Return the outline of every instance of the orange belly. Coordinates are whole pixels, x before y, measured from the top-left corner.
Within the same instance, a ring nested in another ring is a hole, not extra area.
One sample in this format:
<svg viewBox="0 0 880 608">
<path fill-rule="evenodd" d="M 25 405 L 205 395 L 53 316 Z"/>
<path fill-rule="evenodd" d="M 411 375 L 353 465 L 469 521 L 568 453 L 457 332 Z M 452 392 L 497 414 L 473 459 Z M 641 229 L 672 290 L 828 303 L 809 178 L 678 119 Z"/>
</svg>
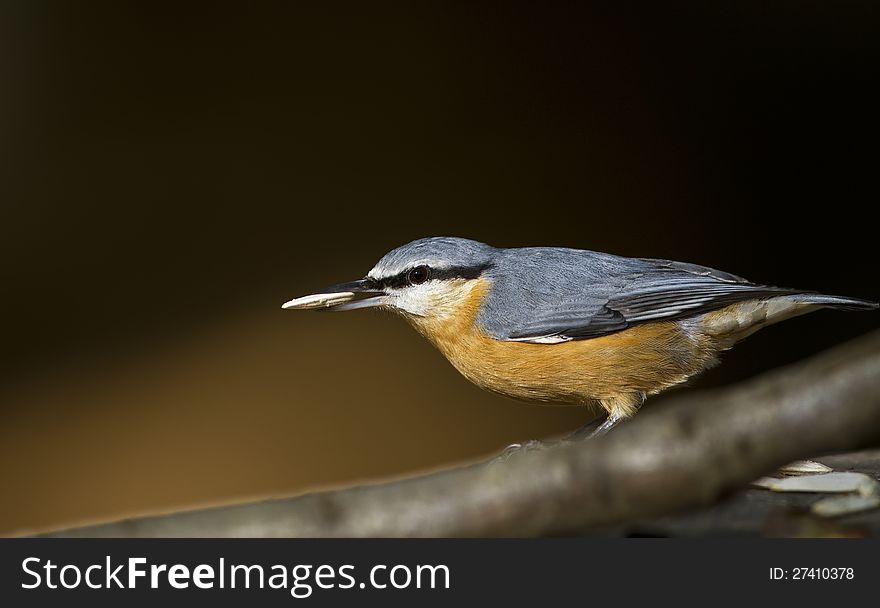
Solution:
<svg viewBox="0 0 880 608">
<path fill-rule="evenodd" d="M 551 344 L 536 344 L 495 340 L 482 332 L 475 323 L 479 305 L 489 285 L 481 279 L 462 300 L 461 308 L 444 319 L 429 319 L 422 317 L 408 317 L 411 323 L 437 347 L 464 376 L 482 388 L 517 399 L 531 402 L 578 405 L 599 403 L 606 408 L 637 408 L 642 397 L 686 380 L 712 363 L 715 353 L 704 338 L 691 335 L 676 322 L 647 323 L 602 337 Z"/>
</svg>

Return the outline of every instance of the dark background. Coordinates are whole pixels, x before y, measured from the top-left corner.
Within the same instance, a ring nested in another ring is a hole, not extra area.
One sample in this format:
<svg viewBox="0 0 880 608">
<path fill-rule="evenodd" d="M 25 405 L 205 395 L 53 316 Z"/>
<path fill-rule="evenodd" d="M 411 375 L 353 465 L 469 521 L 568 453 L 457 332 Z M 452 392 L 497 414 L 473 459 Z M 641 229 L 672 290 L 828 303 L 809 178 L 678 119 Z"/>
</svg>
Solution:
<svg viewBox="0 0 880 608">
<path fill-rule="evenodd" d="M 280 311 L 281 302 L 321 286 L 362 276 L 389 248 L 428 234 L 467 236 L 499 246 L 560 245 L 699 262 L 764 282 L 879 299 L 876 264 L 878 22 L 874 3 L 737 2 L 636 8 L 575 3 L 388 4 L 376 3 L 51 3 L 5 2 L 0 10 L 0 312 L 4 329 L 0 349 L 0 534 L 280 494 L 426 469 L 490 453 L 513 441 L 559 433 L 586 419 L 577 409 L 527 407 L 472 387 L 402 321 L 380 314 L 318 315 Z M 764 330 L 732 351 L 698 386 L 726 384 L 809 355 L 877 327 L 877 315 L 823 312 Z"/>
</svg>

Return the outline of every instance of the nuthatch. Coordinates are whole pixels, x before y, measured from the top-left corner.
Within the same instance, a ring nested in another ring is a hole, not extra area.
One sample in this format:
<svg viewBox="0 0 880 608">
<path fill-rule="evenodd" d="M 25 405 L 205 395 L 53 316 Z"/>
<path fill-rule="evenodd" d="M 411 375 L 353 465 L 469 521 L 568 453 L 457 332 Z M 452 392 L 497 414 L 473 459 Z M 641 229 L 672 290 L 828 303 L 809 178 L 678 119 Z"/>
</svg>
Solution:
<svg viewBox="0 0 880 608">
<path fill-rule="evenodd" d="M 850 310 L 877 309 L 877 302 L 756 284 L 732 274 L 697 265 L 666 260 L 622 257 L 591 251 L 552 247 L 501 249 L 463 238 L 433 237 L 413 241 L 386 254 L 363 279 L 345 283 L 284 303 L 284 309 L 326 309 L 339 311 L 376 307 L 397 311 L 438 348 L 461 374 L 482 388 L 522 401 L 602 407 L 608 416 L 594 434 L 604 433 L 622 420 L 634 415 L 646 397 L 685 381 L 716 363 L 718 354 L 764 326 L 822 308 Z"/>
</svg>

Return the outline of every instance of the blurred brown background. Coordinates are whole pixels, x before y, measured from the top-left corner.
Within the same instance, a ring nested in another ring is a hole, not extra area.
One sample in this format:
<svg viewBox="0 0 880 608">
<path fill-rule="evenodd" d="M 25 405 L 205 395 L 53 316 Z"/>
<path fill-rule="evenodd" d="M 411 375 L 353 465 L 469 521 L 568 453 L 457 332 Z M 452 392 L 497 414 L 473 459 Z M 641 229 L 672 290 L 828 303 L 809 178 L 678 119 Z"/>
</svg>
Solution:
<svg viewBox="0 0 880 608">
<path fill-rule="evenodd" d="M 401 320 L 374 313 L 323 315 L 280 311 L 281 302 L 324 285 L 362 276 L 385 251 L 417 237 L 448 234 L 476 238 L 499 246 L 560 245 L 704 263 L 767 282 L 877 299 L 876 175 L 878 38 L 873 3 L 737 2 L 728 6 L 670 5 L 641 11 L 562 2 L 515 8 L 508 4 L 246 3 L 43 3 L 4 3 L 0 17 L 0 174 L 2 218 L 0 433 L 0 534 L 291 493 L 441 466 L 494 452 L 512 441 L 560 433 L 585 421 L 581 411 L 523 405 L 482 392 L 465 381 Z M 824 312 L 765 330 L 741 345 L 696 385 L 726 384 L 798 359 L 877 327 L 877 316 Z"/>
</svg>

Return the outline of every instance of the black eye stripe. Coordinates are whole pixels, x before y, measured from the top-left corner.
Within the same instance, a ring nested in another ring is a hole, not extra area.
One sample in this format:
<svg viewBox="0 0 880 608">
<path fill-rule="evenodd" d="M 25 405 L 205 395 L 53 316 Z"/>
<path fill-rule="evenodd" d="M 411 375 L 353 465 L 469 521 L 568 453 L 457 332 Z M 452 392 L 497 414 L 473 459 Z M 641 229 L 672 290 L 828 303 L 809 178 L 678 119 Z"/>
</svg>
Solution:
<svg viewBox="0 0 880 608">
<path fill-rule="evenodd" d="M 492 265 L 487 264 L 475 266 L 459 266 L 443 268 L 430 268 L 430 279 L 440 280 L 463 279 L 468 280 L 477 278 Z M 412 268 L 409 268 L 396 275 L 379 280 L 370 279 L 378 288 L 404 288 L 410 286 L 410 282 L 408 276 Z"/>
<path fill-rule="evenodd" d="M 469 280 L 478 278 L 486 270 L 492 265 L 490 263 L 476 266 L 465 266 L 451 267 L 439 269 L 432 269 L 432 278 L 441 280 L 456 279 L 464 279 Z"/>
<path fill-rule="evenodd" d="M 410 284 L 407 279 L 407 271 L 394 276 L 379 280 L 379 283 L 382 288 L 401 288 L 406 287 Z"/>
</svg>

